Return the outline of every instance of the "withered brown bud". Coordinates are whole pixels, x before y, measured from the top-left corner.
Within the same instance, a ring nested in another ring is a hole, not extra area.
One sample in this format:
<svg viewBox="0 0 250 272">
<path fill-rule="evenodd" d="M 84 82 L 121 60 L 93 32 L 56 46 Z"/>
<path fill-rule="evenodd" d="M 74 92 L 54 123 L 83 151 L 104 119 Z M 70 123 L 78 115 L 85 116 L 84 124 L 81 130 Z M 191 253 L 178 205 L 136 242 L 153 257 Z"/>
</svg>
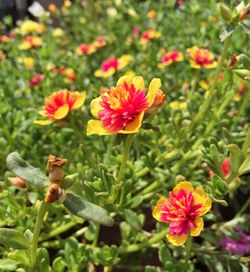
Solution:
<svg viewBox="0 0 250 272">
<path fill-rule="evenodd" d="M 238 60 L 237 59 L 236 55 L 231 55 L 230 58 L 228 66 L 229 64 L 229 68 L 234 68 L 234 67 L 237 63 Z"/>
<path fill-rule="evenodd" d="M 51 203 L 59 200 L 59 201 L 63 202 L 65 198 L 65 194 L 63 189 L 57 184 L 54 183 L 49 186 L 47 193 L 45 197 L 45 202 L 47 203 Z"/>
<path fill-rule="evenodd" d="M 26 188 L 27 187 L 26 182 L 22 179 L 18 177 L 9 177 L 8 179 L 12 185 L 22 188 Z"/>
<path fill-rule="evenodd" d="M 240 13 L 239 20 L 240 18 L 240 21 L 244 20 L 250 13 L 250 3 L 244 7 Z"/>
<path fill-rule="evenodd" d="M 59 158 L 53 155 L 49 155 L 47 165 L 47 169 L 49 174 L 49 178 L 51 182 L 51 183 L 55 183 L 59 185 L 61 185 L 62 180 L 64 176 L 64 172 L 62 168 L 67 161 L 66 159 Z"/>
</svg>

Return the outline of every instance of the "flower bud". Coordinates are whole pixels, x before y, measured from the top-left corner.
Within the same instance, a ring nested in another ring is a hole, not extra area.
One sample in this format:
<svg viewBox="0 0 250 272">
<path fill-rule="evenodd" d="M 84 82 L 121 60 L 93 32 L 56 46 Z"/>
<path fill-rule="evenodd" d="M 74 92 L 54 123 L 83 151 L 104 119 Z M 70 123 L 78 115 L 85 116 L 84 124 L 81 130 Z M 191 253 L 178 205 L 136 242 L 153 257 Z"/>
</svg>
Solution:
<svg viewBox="0 0 250 272">
<path fill-rule="evenodd" d="M 233 70 L 240 78 L 245 79 L 250 79 L 250 70 L 246 69 L 236 69 L 234 70 Z"/>
<path fill-rule="evenodd" d="M 230 9 L 225 5 L 221 3 L 220 6 L 220 10 L 221 16 L 223 19 L 223 20 L 227 21 L 231 21 L 232 17 L 232 13 Z"/>
<path fill-rule="evenodd" d="M 153 103 L 149 109 L 147 109 L 147 111 L 145 113 L 146 116 L 150 116 L 156 114 L 156 113 L 160 107 L 164 104 L 165 100 L 165 95 L 163 91 L 159 89 L 156 94 L 155 99 Z"/>
<path fill-rule="evenodd" d="M 8 178 L 8 179 L 12 185 L 13 185 L 20 188 L 25 188 L 27 187 L 26 182 L 22 179 L 18 177 L 13 177 L 11 178 L 12 177 Z"/>
<path fill-rule="evenodd" d="M 62 188 L 57 184 L 54 183 L 50 185 L 48 189 L 47 193 L 45 197 L 45 202 L 47 203 L 51 203 L 56 201 L 59 200 L 59 201 L 63 199 L 65 195 L 65 194 Z"/>
</svg>

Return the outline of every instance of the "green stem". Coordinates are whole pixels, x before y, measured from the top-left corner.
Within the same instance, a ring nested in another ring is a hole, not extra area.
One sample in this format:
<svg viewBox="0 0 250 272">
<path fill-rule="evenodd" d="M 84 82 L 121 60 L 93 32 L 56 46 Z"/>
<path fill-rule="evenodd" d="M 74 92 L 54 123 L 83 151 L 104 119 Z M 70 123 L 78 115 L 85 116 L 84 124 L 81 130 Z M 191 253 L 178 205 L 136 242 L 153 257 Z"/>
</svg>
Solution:
<svg viewBox="0 0 250 272">
<path fill-rule="evenodd" d="M 199 81 L 200 76 L 200 72 L 201 71 L 197 70 L 194 76 L 194 78 L 192 82 L 192 88 L 189 94 L 188 93 L 188 97 L 189 101 L 191 101 L 195 92 L 197 85 L 197 84 Z"/>
<path fill-rule="evenodd" d="M 96 224 L 96 234 L 93 241 L 92 245 L 95 247 L 98 245 L 99 236 L 100 230 L 100 224 L 96 223 L 95 226 Z"/>
<path fill-rule="evenodd" d="M 231 36 L 229 36 L 225 41 L 220 61 L 217 67 L 215 78 L 207 96 L 206 97 L 203 104 L 200 107 L 198 112 L 194 117 L 192 124 L 192 127 L 202 119 L 204 115 L 207 111 L 209 107 L 213 97 L 215 95 L 217 88 L 218 82 L 218 78 L 220 73 L 222 69 L 222 66 L 227 55 L 229 45 L 230 45 L 231 40 Z"/>
<path fill-rule="evenodd" d="M 115 180 L 115 184 L 120 184 L 121 180 L 122 181 L 124 174 L 126 166 L 127 160 L 128 160 L 129 152 L 132 144 L 133 136 L 135 135 L 131 134 L 129 136 L 128 134 L 126 141 L 124 150 L 123 154 L 123 158 L 121 164 L 117 177 L 116 182 Z"/>
<path fill-rule="evenodd" d="M 167 235 L 168 231 L 168 230 L 165 229 L 159 233 L 155 235 L 151 238 L 150 239 L 143 242 L 139 244 L 133 244 L 126 247 L 120 248 L 119 251 L 120 254 L 125 254 L 138 251 L 144 248 L 146 248 L 160 241 Z"/>
<path fill-rule="evenodd" d="M 57 228 L 53 230 L 49 233 L 43 237 L 40 238 L 39 241 L 45 241 L 50 239 L 61 234 L 62 233 L 63 233 L 70 229 L 76 225 L 80 223 L 78 222 L 72 221 L 74 222 L 69 222 L 60 226 Z"/>
<path fill-rule="evenodd" d="M 186 245 L 185 250 L 185 263 L 183 272 L 187 270 L 188 264 L 188 260 L 189 262 L 191 252 L 192 244 L 192 238 L 190 234 L 188 234 Z"/>
<path fill-rule="evenodd" d="M 250 204 L 250 196 L 248 199 L 237 214 L 236 214 L 235 218 L 240 217 L 247 209 Z"/>
<path fill-rule="evenodd" d="M 45 202 L 42 202 L 38 213 L 34 229 L 34 232 L 31 245 L 31 265 L 33 268 L 36 262 L 38 241 L 42 224 L 43 220 L 44 217 L 48 209 L 49 204 Z"/>
<path fill-rule="evenodd" d="M 126 166 L 127 161 L 129 156 L 129 152 L 132 144 L 133 136 L 135 135 L 131 134 L 129 136 L 128 134 L 126 141 L 123 153 L 123 156 L 119 171 L 113 187 L 113 191 L 112 191 L 110 199 L 111 199 L 111 202 L 114 202 L 117 196 L 118 190 L 124 176 L 124 174 Z"/>
</svg>

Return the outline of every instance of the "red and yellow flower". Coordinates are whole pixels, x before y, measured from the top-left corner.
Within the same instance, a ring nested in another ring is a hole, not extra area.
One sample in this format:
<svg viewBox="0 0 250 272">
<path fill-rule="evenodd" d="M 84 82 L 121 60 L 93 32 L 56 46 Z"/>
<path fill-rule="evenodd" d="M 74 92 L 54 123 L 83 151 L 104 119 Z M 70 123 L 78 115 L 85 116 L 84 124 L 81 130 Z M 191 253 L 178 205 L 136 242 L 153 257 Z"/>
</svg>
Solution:
<svg viewBox="0 0 250 272">
<path fill-rule="evenodd" d="M 76 53 L 79 55 L 90 55 L 94 53 L 95 51 L 96 53 L 96 49 L 92 44 L 82 43 L 84 44 L 80 44 L 76 49 Z"/>
<path fill-rule="evenodd" d="M 150 112 L 151 109 L 162 105 L 162 100 L 157 96 L 158 92 L 163 93 L 160 89 L 161 83 L 160 79 L 154 77 L 149 86 L 147 93 L 146 90 L 143 78 L 140 76 L 133 77 L 127 76 L 123 76 L 118 81 L 115 88 L 113 87 L 107 90 L 100 96 L 91 101 L 91 111 L 93 115 L 101 120 L 89 120 L 87 128 L 87 135 L 95 134 L 104 135 L 108 135 L 120 133 L 125 134 L 129 134 L 138 132 L 143 120 L 145 114 Z"/>
<path fill-rule="evenodd" d="M 210 69 L 214 68 L 217 66 L 217 62 L 214 58 L 214 54 L 207 49 L 199 48 L 197 46 L 193 46 L 193 47 L 187 49 L 187 53 L 189 54 L 190 58 L 190 65 L 192 68 L 201 69 L 201 68 Z"/>
<path fill-rule="evenodd" d="M 169 192 L 169 198 L 161 197 L 158 201 L 153 211 L 153 216 L 156 220 L 160 222 L 169 223 L 169 233 L 167 236 L 168 241 L 175 246 L 179 246 L 184 244 L 186 242 L 188 235 L 194 236 L 198 236 L 201 232 L 203 228 L 204 224 L 203 220 L 201 216 L 207 213 L 211 209 L 212 203 L 210 198 L 201 187 L 197 187 L 194 189 L 191 183 L 187 181 L 183 181 L 176 185 L 173 191 Z"/>
<path fill-rule="evenodd" d="M 21 50 L 27 50 L 33 48 L 40 47 L 42 44 L 42 38 L 33 36 L 29 36 L 25 38 L 24 41 L 20 44 L 18 48 Z"/>
<path fill-rule="evenodd" d="M 33 122 L 36 124 L 43 125 L 47 125 L 64 118 L 68 115 L 68 113 L 76 109 L 79 109 L 83 104 L 85 100 L 86 96 L 86 92 L 79 93 L 78 91 L 72 92 L 66 89 L 65 89 L 53 93 L 52 95 L 46 98 L 45 99 L 45 104 L 42 109 L 42 111 L 38 112 L 43 116 L 49 118 L 46 120 L 37 120 Z"/>
<path fill-rule="evenodd" d="M 150 30 L 145 31 L 141 34 L 140 41 L 141 44 L 144 45 L 148 44 L 149 41 L 155 39 L 159 38 L 161 36 L 161 32 L 156 31 L 152 29 L 148 29 Z"/>
<path fill-rule="evenodd" d="M 183 61 L 184 58 L 182 53 L 178 51 L 174 50 L 170 51 L 164 54 L 161 59 L 161 63 L 158 64 L 159 69 L 160 68 L 163 68 L 170 65 L 171 64 L 175 62 L 179 62 Z"/>
<path fill-rule="evenodd" d="M 128 65 L 132 60 L 132 57 L 129 55 L 124 55 L 119 58 L 115 58 L 115 57 L 105 60 L 101 65 L 101 69 L 95 71 L 95 76 L 98 77 L 104 77 L 104 78 L 112 76 L 114 73 L 122 69 Z"/>
</svg>

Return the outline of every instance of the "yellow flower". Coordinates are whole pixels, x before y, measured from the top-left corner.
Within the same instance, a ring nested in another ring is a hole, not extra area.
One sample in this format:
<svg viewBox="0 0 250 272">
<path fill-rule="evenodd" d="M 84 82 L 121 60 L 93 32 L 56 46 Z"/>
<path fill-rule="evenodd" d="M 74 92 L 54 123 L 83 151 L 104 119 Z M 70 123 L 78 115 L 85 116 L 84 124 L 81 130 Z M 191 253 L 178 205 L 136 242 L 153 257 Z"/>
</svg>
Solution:
<svg viewBox="0 0 250 272">
<path fill-rule="evenodd" d="M 170 108 L 173 110 L 185 110 L 187 108 L 187 104 L 186 102 L 182 102 L 174 101 L 170 103 Z"/>
<path fill-rule="evenodd" d="M 18 59 L 19 63 L 22 63 L 27 70 L 32 70 L 34 67 L 34 59 L 31 57 L 22 57 L 24 58 L 20 58 Z"/>
<path fill-rule="evenodd" d="M 104 78 L 112 76 L 115 72 L 120 70 L 127 66 L 132 60 L 132 57 L 129 55 L 124 55 L 119 58 L 110 58 L 104 61 L 101 65 L 101 69 L 95 71 L 95 76 L 98 77 L 104 77 Z"/>
<path fill-rule="evenodd" d="M 44 25 L 31 20 L 27 20 L 23 22 L 22 22 L 19 28 L 20 29 L 20 33 L 24 35 L 29 34 L 40 33 L 44 32 L 45 28 L 45 26 Z"/>
<path fill-rule="evenodd" d="M 183 245 L 186 241 L 189 233 L 192 236 L 199 236 L 204 226 L 203 220 L 201 216 L 207 213 L 211 209 L 212 203 L 211 199 L 201 187 L 197 187 L 194 189 L 191 183 L 187 181 L 184 181 L 179 183 L 174 187 L 173 191 L 169 192 L 169 198 L 161 197 L 158 201 L 154 209 L 152 214 L 155 219 L 160 222 L 169 223 L 169 233 L 167 236 L 168 241 L 175 246 Z"/>
<path fill-rule="evenodd" d="M 147 94 L 146 91 L 144 81 L 141 76 L 132 77 L 126 76 L 122 76 L 118 81 L 115 87 L 110 88 L 100 96 L 91 101 L 91 111 L 93 115 L 101 120 L 89 120 L 87 128 L 87 135 L 95 134 L 102 135 L 107 135 L 120 133 L 125 134 L 137 133 L 141 127 L 145 112 L 151 108 L 155 101 L 156 95 L 160 88 L 161 84 L 160 78 L 154 78 L 150 83 Z"/>
<path fill-rule="evenodd" d="M 24 39 L 24 41 L 17 47 L 21 50 L 28 50 L 32 48 L 40 47 L 42 44 L 42 39 L 39 37 L 29 36 Z"/>
<path fill-rule="evenodd" d="M 54 36 L 52 37 L 58 38 L 63 36 L 64 35 L 64 31 L 60 28 L 56 28 L 55 30 L 54 28 L 52 35 Z"/>
</svg>

